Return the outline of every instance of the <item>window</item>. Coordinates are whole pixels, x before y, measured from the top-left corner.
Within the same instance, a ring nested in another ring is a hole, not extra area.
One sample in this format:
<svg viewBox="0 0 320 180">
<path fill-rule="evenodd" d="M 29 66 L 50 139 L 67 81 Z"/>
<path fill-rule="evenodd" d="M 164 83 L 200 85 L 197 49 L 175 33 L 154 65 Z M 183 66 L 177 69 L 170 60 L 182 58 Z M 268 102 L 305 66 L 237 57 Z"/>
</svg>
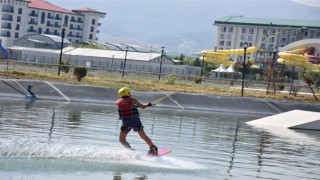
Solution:
<svg viewBox="0 0 320 180">
<path fill-rule="evenodd" d="M 281 43 L 286 43 L 286 38 L 281 38 Z"/>
<path fill-rule="evenodd" d="M 94 27 L 91 27 L 91 28 L 90 32 L 94 32 Z"/>
<path fill-rule="evenodd" d="M 19 8 L 18 10 L 18 14 L 22 14 L 22 8 Z"/>
<path fill-rule="evenodd" d="M 226 29 L 226 27 L 222 27 L 222 31 L 221 29 L 222 32 L 226 32 L 227 27 Z"/>
<path fill-rule="evenodd" d="M 227 39 L 231 39 L 232 35 L 230 34 L 228 34 L 227 37 Z"/>
<path fill-rule="evenodd" d="M 17 24 L 15 30 L 20 30 L 20 26 L 21 25 Z"/>
<path fill-rule="evenodd" d="M 15 34 L 15 38 L 19 38 L 19 33 L 17 31 Z"/>
<path fill-rule="evenodd" d="M 224 41 L 220 41 L 219 46 L 224 46 Z"/>
<path fill-rule="evenodd" d="M 275 38 L 274 37 L 270 37 L 269 40 L 269 42 L 275 42 Z"/>
<path fill-rule="evenodd" d="M 244 40 L 246 39 L 246 35 L 241 35 L 241 38 L 239 39 Z"/>
<path fill-rule="evenodd" d="M 225 39 L 225 34 L 221 34 L 220 37 L 220 39 Z"/>
<path fill-rule="evenodd" d="M 253 36 L 248 36 L 248 41 L 253 41 Z"/>
<path fill-rule="evenodd" d="M 242 28 L 242 32 L 243 34 L 247 33 L 247 29 L 246 28 Z"/>
<path fill-rule="evenodd" d="M 93 35 L 91 33 L 89 36 L 89 39 L 93 40 L 91 39 L 93 39 Z"/>
<path fill-rule="evenodd" d="M 233 27 L 230 27 L 228 30 L 229 33 L 233 33 Z"/>
<path fill-rule="evenodd" d="M 226 46 L 231 46 L 231 41 L 226 41 Z"/>
<path fill-rule="evenodd" d="M 275 30 L 273 29 L 274 30 L 270 30 L 270 34 L 273 35 L 275 34 Z"/>
<path fill-rule="evenodd" d="M 249 29 L 249 34 L 254 34 L 254 29 L 252 28 Z"/>
<path fill-rule="evenodd" d="M 45 13 L 43 11 L 41 14 L 41 24 L 44 24 L 45 22 Z"/>
<path fill-rule="evenodd" d="M 267 35 L 268 33 L 266 29 L 263 30 L 263 35 Z"/>
<path fill-rule="evenodd" d="M 290 42 L 289 43 L 295 42 L 296 41 L 295 38 L 290 38 Z"/>
<path fill-rule="evenodd" d="M 17 16 L 17 22 L 21 22 L 21 16 Z"/>
<path fill-rule="evenodd" d="M 68 25 L 69 19 L 69 17 L 67 16 L 65 16 L 64 21 L 64 25 Z"/>
<path fill-rule="evenodd" d="M 92 25 L 95 25 L 96 20 L 94 19 L 92 19 Z"/>
</svg>

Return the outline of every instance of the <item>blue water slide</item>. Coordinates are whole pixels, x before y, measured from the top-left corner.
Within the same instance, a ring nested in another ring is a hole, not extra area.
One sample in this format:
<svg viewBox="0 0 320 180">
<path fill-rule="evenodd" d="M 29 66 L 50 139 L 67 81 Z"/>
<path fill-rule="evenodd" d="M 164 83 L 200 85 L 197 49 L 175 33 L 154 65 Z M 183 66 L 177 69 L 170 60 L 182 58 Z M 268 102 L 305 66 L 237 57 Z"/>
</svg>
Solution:
<svg viewBox="0 0 320 180">
<path fill-rule="evenodd" d="M 0 42 L 0 49 L 5 58 L 9 58 L 10 55 L 6 49 L 5 50 L 1 43 Z"/>
</svg>

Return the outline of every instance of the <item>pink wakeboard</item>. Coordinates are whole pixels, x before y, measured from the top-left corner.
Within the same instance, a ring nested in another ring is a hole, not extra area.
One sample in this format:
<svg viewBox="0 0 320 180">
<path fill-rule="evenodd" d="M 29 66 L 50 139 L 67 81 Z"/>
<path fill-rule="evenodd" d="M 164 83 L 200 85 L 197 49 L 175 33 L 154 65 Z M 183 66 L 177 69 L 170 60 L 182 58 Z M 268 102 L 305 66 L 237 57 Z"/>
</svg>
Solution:
<svg viewBox="0 0 320 180">
<path fill-rule="evenodd" d="M 161 156 L 169 153 L 173 151 L 169 149 L 161 149 L 159 150 L 158 151 L 158 156 Z M 147 155 L 147 156 L 152 157 L 154 157 L 154 155 L 148 154 Z"/>
</svg>

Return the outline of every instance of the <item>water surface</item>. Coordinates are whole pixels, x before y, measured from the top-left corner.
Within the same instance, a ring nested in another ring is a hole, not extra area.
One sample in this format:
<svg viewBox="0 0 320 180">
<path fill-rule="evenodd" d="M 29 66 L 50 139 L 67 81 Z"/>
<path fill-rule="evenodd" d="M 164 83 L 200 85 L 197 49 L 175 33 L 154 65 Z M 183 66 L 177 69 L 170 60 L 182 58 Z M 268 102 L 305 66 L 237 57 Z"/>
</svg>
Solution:
<svg viewBox="0 0 320 180">
<path fill-rule="evenodd" d="M 246 125 L 244 122 L 260 118 L 260 115 L 246 115 L 174 110 L 158 108 L 151 108 L 140 111 L 145 131 L 159 148 L 168 148 L 174 150 L 170 154 L 156 158 L 145 157 L 148 147 L 135 132 L 130 132 L 128 140 L 136 151 L 131 151 L 122 147 L 118 141 L 118 134 L 121 123 L 118 119 L 117 110 L 115 106 L 92 104 L 70 103 L 5 99 L 0 100 L 0 179 L 123 179 L 266 179 L 320 179 L 320 136 L 319 132 L 285 130 L 296 134 L 295 139 Z"/>
</svg>

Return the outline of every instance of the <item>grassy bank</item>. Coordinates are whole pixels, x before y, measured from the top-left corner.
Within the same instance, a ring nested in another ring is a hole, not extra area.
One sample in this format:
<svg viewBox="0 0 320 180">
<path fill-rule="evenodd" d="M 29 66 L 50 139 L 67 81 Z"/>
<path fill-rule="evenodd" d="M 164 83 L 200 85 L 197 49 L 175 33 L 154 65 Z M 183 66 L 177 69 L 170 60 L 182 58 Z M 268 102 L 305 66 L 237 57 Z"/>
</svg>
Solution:
<svg viewBox="0 0 320 180">
<path fill-rule="evenodd" d="M 117 78 L 105 76 L 94 76 L 90 75 L 85 77 L 82 81 L 78 82 L 74 76 L 63 73 L 59 76 L 55 73 L 50 73 L 31 71 L 10 70 L 8 71 L 4 70 L 0 70 L 0 77 L 3 78 L 18 79 L 41 80 L 59 82 L 72 84 L 85 85 L 107 87 L 116 88 L 120 88 L 124 86 L 130 86 L 132 89 L 142 91 L 163 91 L 176 92 L 197 93 L 210 94 L 226 96 L 241 96 L 241 87 L 217 86 L 207 85 L 203 84 L 199 84 L 179 83 L 169 84 L 165 81 L 153 80 L 129 79 L 130 78 Z M 304 94 L 299 94 L 296 96 L 290 95 L 287 93 L 282 93 L 278 92 L 275 94 L 267 95 L 265 91 L 245 89 L 244 92 L 244 96 L 248 97 L 270 99 L 284 101 L 295 101 L 299 102 L 320 103 L 315 100 L 314 95 Z"/>
</svg>

